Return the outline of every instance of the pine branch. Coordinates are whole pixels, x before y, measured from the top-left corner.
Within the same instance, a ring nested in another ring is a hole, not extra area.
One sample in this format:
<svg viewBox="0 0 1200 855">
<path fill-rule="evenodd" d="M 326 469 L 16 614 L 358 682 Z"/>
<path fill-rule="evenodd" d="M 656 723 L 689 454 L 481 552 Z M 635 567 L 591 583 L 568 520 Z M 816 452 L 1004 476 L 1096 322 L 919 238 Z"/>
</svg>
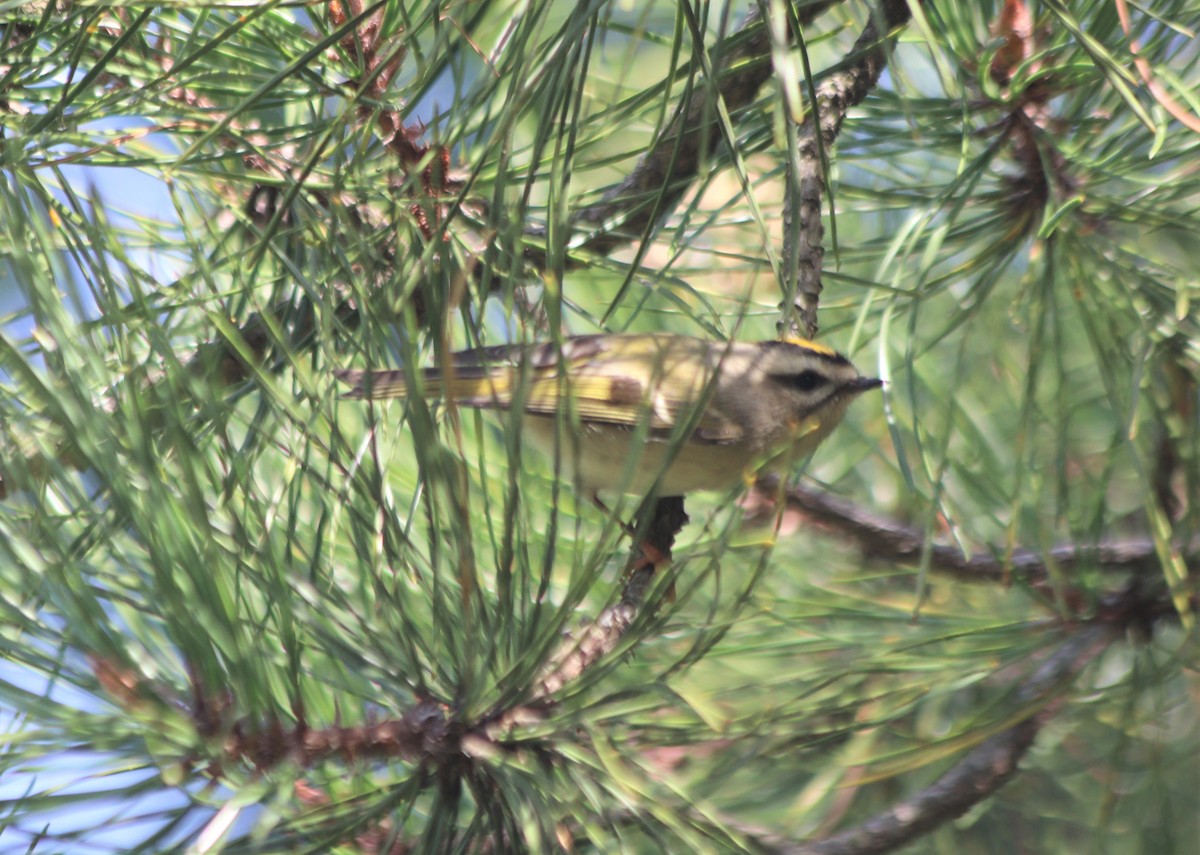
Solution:
<svg viewBox="0 0 1200 855">
<path fill-rule="evenodd" d="M 1123 637 L 1127 630 L 1143 627 L 1147 622 L 1176 614 L 1169 600 L 1144 593 L 1137 584 L 1124 590 L 1105 597 L 1096 617 L 1074 629 L 1066 640 L 1026 679 L 1019 684 L 1010 704 L 1012 709 L 1036 708 L 1029 718 L 982 742 L 929 787 L 854 828 L 818 841 L 809 841 L 795 845 L 763 847 L 776 855 L 875 855 L 896 850 L 963 814 L 999 790 L 1017 775 L 1019 763 L 1059 706 L 1057 696 L 1068 689 L 1079 673 L 1113 642 Z"/>
<path fill-rule="evenodd" d="M 733 817 L 721 817 L 716 825 L 711 814 L 698 812 L 690 805 L 679 806 L 693 822 L 716 833 L 733 833 L 757 851 L 778 855 L 879 855 L 899 849 L 962 815 L 1018 776 L 1020 761 L 1061 706 L 1063 694 L 1069 692 L 1076 677 L 1110 645 L 1131 631 L 1176 614 L 1169 600 L 1146 594 L 1135 585 L 1107 596 L 1093 618 L 1070 629 L 1067 638 L 1026 677 L 1015 685 L 1007 706 L 1016 713 L 1028 711 L 1025 719 L 978 744 L 928 787 L 855 827 L 819 840 L 798 841 L 777 830 L 745 822 Z"/>
<path fill-rule="evenodd" d="M 224 735 L 223 752 L 227 758 L 247 761 L 260 770 L 270 768 L 286 760 L 307 767 L 331 758 L 402 758 L 413 762 L 447 764 L 467 754 L 496 750 L 498 736 L 520 723 L 540 716 L 553 702 L 553 696 L 614 650 L 643 608 L 654 576 L 669 565 L 675 537 L 688 520 L 681 497 L 667 497 L 656 501 L 644 538 L 636 543 L 620 601 L 606 610 L 575 638 L 568 636 L 548 662 L 525 704 L 492 714 L 480 722 L 456 721 L 452 711 L 433 701 L 420 702 L 401 717 L 353 727 L 309 728 L 302 710 L 295 711 L 300 723 L 288 728 L 277 720 L 264 723 L 225 720 L 235 705 L 228 693 L 214 693 L 203 686 L 197 669 L 191 668 L 192 697 L 189 704 L 197 732 L 208 737 Z M 164 708 L 179 708 L 181 701 L 140 680 L 135 673 L 108 660 L 92 657 L 91 664 L 96 679 L 110 696 L 131 710 L 157 703 Z"/>
<path fill-rule="evenodd" d="M 816 90 L 808 117 L 798 132 L 795 158 L 789 158 L 784 207 L 784 281 L 793 297 L 786 301 L 783 327 L 791 334 L 798 333 L 797 325 L 803 325 L 804 338 L 813 338 L 818 331 L 817 312 L 822 285 L 823 249 L 822 199 L 827 189 L 825 177 L 829 167 L 829 157 L 848 111 L 863 100 L 879 80 L 887 61 L 889 37 L 912 17 L 908 0 L 886 0 L 873 13 L 871 19 L 842 63 L 844 67 L 824 80 Z"/>
<path fill-rule="evenodd" d="M 1055 705 L 1047 700 L 1063 691 L 1085 666 L 1121 634 L 1121 623 L 1097 621 L 1074 632 L 1020 687 L 1014 699 L 1014 708 L 1042 705 L 1035 714 L 1005 731 L 984 741 L 932 784 L 913 797 L 899 803 L 857 827 L 821 840 L 789 845 L 763 847 L 776 855 L 875 855 L 896 850 L 965 813 L 972 807 L 990 796 L 1016 776 L 1019 763 L 1051 716 Z"/>
<path fill-rule="evenodd" d="M 553 656 L 540 677 L 534 692 L 534 702 L 545 702 L 569 683 L 577 679 L 596 662 L 613 651 L 642 608 L 656 570 L 669 565 L 674 539 L 688 520 L 682 497 L 667 497 L 656 501 L 646 536 L 635 548 L 636 555 L 628 572 L 620 601 L 606 610 L 574 640 L 569 637 L 559 651 Z M 666 596 L 673 597 L 673 589 Z"/>
</svg>

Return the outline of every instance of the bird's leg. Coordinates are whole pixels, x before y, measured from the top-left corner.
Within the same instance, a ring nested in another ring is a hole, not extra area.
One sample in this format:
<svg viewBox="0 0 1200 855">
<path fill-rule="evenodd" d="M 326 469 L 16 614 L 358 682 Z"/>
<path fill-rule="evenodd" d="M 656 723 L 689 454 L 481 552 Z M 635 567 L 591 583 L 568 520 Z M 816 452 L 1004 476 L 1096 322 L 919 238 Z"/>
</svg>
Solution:
<svg viewBox="0 0 1200 855">
<path fill-rule="evenodd" d="M 614 518 L 633 542 L 634 551 L 626 571 L 627 576 L 646 570 L 653 571 L 670 563 L 675 536 L 688 521 L 682 496 L 667 496 L 658 498 L 655 503 L 648 524 L 644 526 L 645 534 L 639 538 L 637 527 L 616 517 L 615 513 L 601 500 L 597 492 L 592 491 L 590 497 L 593 504 L 609 516 Z M 667 593 L 668 600 L 674 600 L 674 586 L 673 583 Z"/>
<path fill-rule="evenodd" d="M 644 536 L 638 538 L 636 527 L 619 519 L 618 522 L 633 541 L 634 552 L 626 569 L 626 576 L 631 579 L 640 573 L 651 573 L 669 565 L 675 536 L 689 520 L 683 506 L 683 496 L 661 497 L 655 502 L 649 522 L 644 527 Z M 596 506 L 611 516 L 615 516 L 594 492 L 591 499 Z M 666 602 L 673 602 L 675 598 L 675 587 L 672 581 L 665 593 Z"/>
</svg>

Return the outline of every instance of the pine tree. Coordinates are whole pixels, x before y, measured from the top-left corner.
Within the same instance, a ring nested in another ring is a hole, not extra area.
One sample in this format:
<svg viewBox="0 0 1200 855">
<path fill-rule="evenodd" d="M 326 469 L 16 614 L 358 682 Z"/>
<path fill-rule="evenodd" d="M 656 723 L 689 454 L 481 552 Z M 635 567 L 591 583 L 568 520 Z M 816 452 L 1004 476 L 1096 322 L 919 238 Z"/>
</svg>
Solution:
<svg viewBox="0 0 1200 855">
<path fill-rule="evenodd" d="M 5 726 L 0 851 L 389 852 L 1184 852 L 1197 837 L 1197 572 L 1200 565 L 1200 364 L 1198 220 L 1200 136 L 1200 15 L 1193 2 L 765 2 L 757 4 L 331 2 L 310 4 L 97 6 L 0 2 L 0 384 L 0 721 Z M 799 335 L 832 345 L 887 382 L 883 397 L 862 401 L 809 463 L 724 495 L 609 497 L 601 510 L 521 442 L 521 421 L 413 398 L 384 404 L 345 400 L 332 374 L 337 368 L 437 366 L 458 348 L 618 331 L 670 331 L 725 341 Z"/>
</svg>

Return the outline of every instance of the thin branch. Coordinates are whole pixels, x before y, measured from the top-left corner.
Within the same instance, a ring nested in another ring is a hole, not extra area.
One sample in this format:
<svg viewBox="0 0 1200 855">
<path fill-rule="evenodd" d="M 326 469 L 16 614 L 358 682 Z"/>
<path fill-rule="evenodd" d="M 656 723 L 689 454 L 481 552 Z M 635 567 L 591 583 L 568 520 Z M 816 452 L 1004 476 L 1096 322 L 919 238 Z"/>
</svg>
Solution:
<svg viewBox="0 0 1200 855">
<path fill-rule="evenodd" d="M 227 755 L 248 759 L 258 768 L 269 768 L 285 760 L 309 767 L 326 759 L 335 758 L 347 761 L 357 758 L 377 758 L 398 757 L 413 761 L 453 762 L 461 756 L 461 731 L 449 717 L 445 708 L 432 701 L 422 701 L 398 718 L 352 727 L 329 727 L 311 730 L 302 725 L 293 729 L 270 725 L 253 733 L 244 727 L 237 728 L 225 747 Z"/>
<path fill-rule="evenodd" d="M 853 62 L 826 78 L 816 90 L 816 99 L 798 133 L 796 157 L 789 160 L 784 209 L 784 280 L 792 296 L 785 307 L 784 328 L 790 333 L 798 333 L 797 324 L 803 325 L 805 338 L 813 338 L 818 330 L 817 311 L 822 284 L 824 227 L 821 218 L 827 160 L 849 109 L 862 101 L 878 81 L 887 63 L 887 37 L 911 18 L 908 0 L 885 0 L 876 11 L 843 62 Z"/>
<path fill-rule="evenodd" d="M 355 59 L 364 72 L 363 77 L 351 81 L 351 87 L 366 86 L 365 97 L 358 105 L 358 122 L 363 126 L 375 115 L 377 128 L 385 145 L 398 156 L 403 167 L 409 169 L 418 165 L 429 151 L 429 147 L 419 142 L 422 130 L 405 126 L 398 110 L 380 110 L 377 114 L 373 103 L 386 103 L 390 84 L 399 70 L 407 53 L 406 46 L 396 37 L 383 34 L 384 12 L 383 3 L 376 3 L 373 11 L 365 15 L 363 0 L 348 0 L 348 11 L 340 0 L 330 0 L 327 9 L 330 21 L 336 27 L 344 26 L 349 19 L 363 17 L 357 27 L 341 39 L 340 46 Z"/>
<path fill-rule="evenodd" d="M 125 708 L 148 713 L 155 706 L 173 710 L 186 706 L 198 734 L 207 739 L 222 738 L 222 757 L 251 763 L 257 769 L 266 770 L 288 760 L 305 768 L 334 757 L 343 760 L 400 758 L 414 762 L 428 761 L 442 762 L 461 757 L 461 724 L 454 723 L 443 705 L 431 700 L 420 701 L 399 717 L 352 727 L 335 726 L 312 729 L 303 720 L 287 726 L 275 719 L 264 724 L 230 718 L 235 709 L 235 699 L 226 691 L 215 692 L 203 685 L 197 669 L 187 666 L 192 693 L 186 701 L 161 684 L 146 680 L 136 671 L 114 661 L 94 656 L 88 658 L 98 683 L 112 699 Z"/>
<path fill-rule="evenodd" d="M 653 565 L 632 570 L 623 587 L 620 601 L 606 609 L 590 624 L 574 636 L 569 633 L 537 679 L 533 693 L 533 701 L 538 702 L 544 701 L 578 678 L 602 657 L 613 651 L 640 611 L 654 574 Z"/>
<path fill-rule="evenodd" d="M 1110 571 L 1121 571 L 1136 575 L 1158 572 L 1159 560 L 1152 540 L 1146 538 L 1089 545 L 1065 544 L 1040 552 L 1028 549 L 1015 549 L 1007 561 L 991 552 L 966 554 L 954 546 L 935 544 L 930 547 L 930 565 L 932 569 L 962 581 L 996 583 L 1017 579 L 1038 590 L 1050 584 L 1050 565 L 1059 573 L 1066 573 L 1077 567 L 1088 566 Z M 848 500 L 804 486 L 794 486 L 785 491 L 784 496 L 788 505 L 822 527 L 849 538 L 867 558 L 902 563 L 916 562 L 921 558 L 925 538 L 921 531 L 864 508 Z M 760 480 L 755 490 L 759 497 L 768 500 L 777 495 L 777 481 L 769 477 Z M 1185 551 L 1185 559 L 1192 568 L 1200 568 L 1200 544 L 1199 540 Z"/>
<path fill-rule="evenodd" d="M 383 3 L 375 3 L 375 10 L 365 15 L 363 0 L 349 0 L 347 10 L 341 0 L 330 0 L 328 8 L 329 17 L 334 26 L 342 26 L 352 18 L 362 18 L 358 26 L 341 40 L 341 47 L 358 61 L 365 74 L 351 82 L 351 87 L 364 89 L 358 100 L 357 121 L 364 126 L 374 117 L 377 133 L 387 149 L 396 155 L 402 171 L 407 176 L 420 167 L 420 195 L 415 184 L 406 182 L 408 194 L 413 200 L 408 209 L 426 241 L 434 241 L 439 232 L 444 211 L 440 201 L 450 190 L 450 152 L 441 145 L 431 158 L 432 146 L 422 141 L 424 127 L 404 125 L 402 111 L 398 109 L 382 109 L 375 105 L 389 103 L 389 89 L 407 55 L 403 29 L 384 34 L 385 11 Z"/>
</svg>

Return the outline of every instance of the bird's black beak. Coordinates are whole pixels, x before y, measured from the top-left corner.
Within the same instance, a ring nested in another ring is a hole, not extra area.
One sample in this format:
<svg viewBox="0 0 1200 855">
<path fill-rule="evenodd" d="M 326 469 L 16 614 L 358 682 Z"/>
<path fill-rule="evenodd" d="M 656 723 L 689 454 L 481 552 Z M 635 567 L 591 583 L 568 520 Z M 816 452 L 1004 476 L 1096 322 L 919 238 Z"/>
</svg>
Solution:
<svg viewBox="0 0 1200 855">
<path fill-rule="evenodd" d="M 860 377 L 846 384 L 845 389 L 848 392 L 856 395 L 882 386 L 883 382 L 880 378 Z"/>
</svg>

